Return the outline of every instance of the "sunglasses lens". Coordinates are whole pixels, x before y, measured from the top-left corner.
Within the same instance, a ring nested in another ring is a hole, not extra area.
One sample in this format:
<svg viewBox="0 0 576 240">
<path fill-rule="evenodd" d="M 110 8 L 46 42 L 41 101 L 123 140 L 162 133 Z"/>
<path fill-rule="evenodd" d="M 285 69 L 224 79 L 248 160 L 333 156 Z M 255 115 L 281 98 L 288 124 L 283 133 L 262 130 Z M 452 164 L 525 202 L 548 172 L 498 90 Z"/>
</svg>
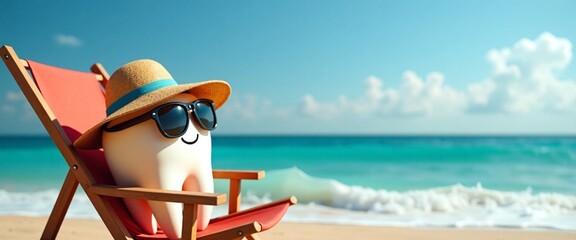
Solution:
<svg viewBox="0 0 576 240">
<path fill-rule="evenodd" d="M 187 110 L 184 106 L 178 105 L 168 105 L 158 109 L 158 116 L 159 124 L 162 130 L 167 136 L 172 137 L 178 137 L 182 135 L 186 130 L 188 122 L 187 114 Z"/>
<path fill-rule="evenodd" d="M 199 101 L 201 102 L 196 102 L 194 106 L 194 113 L 198 121 L 203 128 L 207 130 L 213 130 L 216 126 L 216 120 L 215 113 L 213 108 L 209 102 Z"/>
</svg>

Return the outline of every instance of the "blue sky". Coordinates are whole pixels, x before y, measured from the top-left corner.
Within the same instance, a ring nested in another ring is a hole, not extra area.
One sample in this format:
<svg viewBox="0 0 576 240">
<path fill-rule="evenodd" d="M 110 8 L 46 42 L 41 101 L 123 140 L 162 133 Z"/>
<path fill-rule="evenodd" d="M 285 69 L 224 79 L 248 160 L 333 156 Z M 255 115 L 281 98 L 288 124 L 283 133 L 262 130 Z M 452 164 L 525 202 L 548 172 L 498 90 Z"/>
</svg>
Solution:
<svg viewBox="0 0 576 240">
<path fill-rule="evenodd" d="M 111 73 L 120 66 L 135 59 L 150 58 L 161 62 L 179 83 L 195 82 L 212 79 L 224 79 L 232 85 L 233 93 L 228 103 L 218 111 L 219 126 L 215 134 L 576 134 L 576 69 L 573 59 L 576 36 L 576 1 L 366 1 L 332 1 L 98 1 L 96 5 L 79 2 L 38 1 L 33 4 L 27 1 L 1 1 L 0 44 L 12 45 L 20 56 L 53 65 L 78 70 L 87 70 L 92 63 L 99 62 Z M 2 66 L 0 70 L 0 134 L 43 134 L 44 130 L 26 102 L 6 68 Z"/>
</svg>

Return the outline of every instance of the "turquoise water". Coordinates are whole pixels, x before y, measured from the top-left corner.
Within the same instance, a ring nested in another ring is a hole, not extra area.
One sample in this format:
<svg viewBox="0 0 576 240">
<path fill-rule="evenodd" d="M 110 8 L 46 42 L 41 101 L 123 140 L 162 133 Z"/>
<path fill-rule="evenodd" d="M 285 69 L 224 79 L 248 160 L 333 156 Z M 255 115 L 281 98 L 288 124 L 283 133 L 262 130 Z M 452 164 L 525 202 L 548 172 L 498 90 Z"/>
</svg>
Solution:
<svg viewBox="0 0 576 240">
<path fill-rule="evenodd" d="M 570 137 L 357 137 L 223 137 L 213 139 L 213 163 L 216 168 L 247 168 L 280 169 L 296 167 L 313 176 L 334 179 L 349 185 L 358 185 L 378 189 L 399 190 L 422 189 L 456 184 L 473 185 L 480 182 L 486 187 L 502 190 L 520 191 L 530 187 L 537 192 L 545 191 L 576 194 L 576 170 L 576 138 Z"/>
<path fill-rule="evenodd" d="M 576 137 L 416 137 L 383 136 L 379 137 L 353 136 L 215 136 L 213 140 L 213 167 L 220 169 L 252 169 L 267 170 L 264 180 L 243 182 L 244 203 L 253 205 L 293 195 L 298 196 L 299 204 L 291 208 L 284 220 L 302 222 L 358 224 L 380 226 L 465 227 L 543 228 L 576 231 Z M 0 137 L 0 215 L 45 216 L 49 214 L 68 168 L 52 141 L 46 137 Z M 70 217 L 99 218 L 86 197 L 81 191 L 76 194 L 68 213 Z M 228 192 L 225 181 L 216 181 L 216 192 Z"/>
<path fill-rule="evenodd" d="M 530 188 L 535 192 L 551 192 L 576 194 L 576 137 L 415 137 L 311 136 L 215 136 L 213 140 L 213 167 L 221 169 L 257 169 L 270 170 L 297 167 L 311 176 L 337 180 L 348 185 L 356 185 L 377 189 L 397 190 L 401 191 L 462 184 L 468 186 L 480 183 L 487 188 L 510 191 L 520 191 Z M 59 187 L 68 168 L 52 141 L 47 137 L 0 137 L 0 189 L 15 190 L 15 189 L 34 190 Z"/>
</svg>

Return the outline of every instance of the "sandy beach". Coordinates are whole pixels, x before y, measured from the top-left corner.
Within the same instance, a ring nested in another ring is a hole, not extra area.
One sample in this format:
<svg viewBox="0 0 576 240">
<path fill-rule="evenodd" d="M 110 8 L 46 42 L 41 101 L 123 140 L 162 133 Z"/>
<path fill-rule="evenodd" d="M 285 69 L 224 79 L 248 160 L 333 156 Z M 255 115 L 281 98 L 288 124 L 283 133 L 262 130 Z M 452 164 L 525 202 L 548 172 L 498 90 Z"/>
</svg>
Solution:
<svg viewBox="0 0 576 240">
<path fill-rule="evenodd" d="M 455 229 L 433 228 L 410 228 L 378 227 L 343 225 L 315 224 L 306 224 L 283 222 L 273 229 L 258 235 L 263 239 L 270 240 L 295 239 L 380 239 L 413 240 L 431 239 L 454 240 L 459 239 L 476 240 L 484 240 L 495 239 L 502 240 L 509 239 L 542 240 L 576 240 L 576 232 L 566 231 L 532 230 L 486 229 Z M 40 238 L 47 217 L 0 216 L 0 239 L 24 240 Z M 97 220 L 66 219 L 58 235 L 58 239 L 70 240 L 77 239 L 112 239 L 102 222 Z"/>
</svg>

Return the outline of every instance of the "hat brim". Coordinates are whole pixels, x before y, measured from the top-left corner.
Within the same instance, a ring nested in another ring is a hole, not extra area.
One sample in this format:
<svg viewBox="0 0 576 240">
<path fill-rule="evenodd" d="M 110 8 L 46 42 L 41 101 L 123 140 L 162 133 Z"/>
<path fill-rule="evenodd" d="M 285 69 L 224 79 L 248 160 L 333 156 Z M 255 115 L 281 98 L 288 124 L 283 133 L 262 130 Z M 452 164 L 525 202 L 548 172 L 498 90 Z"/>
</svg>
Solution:
<svg viewBox="0 0 576 240">
<path fill-rule="evenodd" d="M 171 97 L 187 92 L 199 98 L 209 99 L 213 101 L 216 109 L 220 108 L 227 100 L 231 91 L 229 84 L 224 81 L 218 80 L 212 80 L 196 83 L 185 84 L 167 87 L 160 89 L 142 96 L 131 102 L 110 115 L 105 119 L 81 135 L 74 143 L 74 147 L 84 149 L 95 149 L 102 148 L 102 131 L 104 126 L 111 121 L 126 118 L 126 120 L 135 117 L 152 109 L 158 104 Z"/>
</svg>

